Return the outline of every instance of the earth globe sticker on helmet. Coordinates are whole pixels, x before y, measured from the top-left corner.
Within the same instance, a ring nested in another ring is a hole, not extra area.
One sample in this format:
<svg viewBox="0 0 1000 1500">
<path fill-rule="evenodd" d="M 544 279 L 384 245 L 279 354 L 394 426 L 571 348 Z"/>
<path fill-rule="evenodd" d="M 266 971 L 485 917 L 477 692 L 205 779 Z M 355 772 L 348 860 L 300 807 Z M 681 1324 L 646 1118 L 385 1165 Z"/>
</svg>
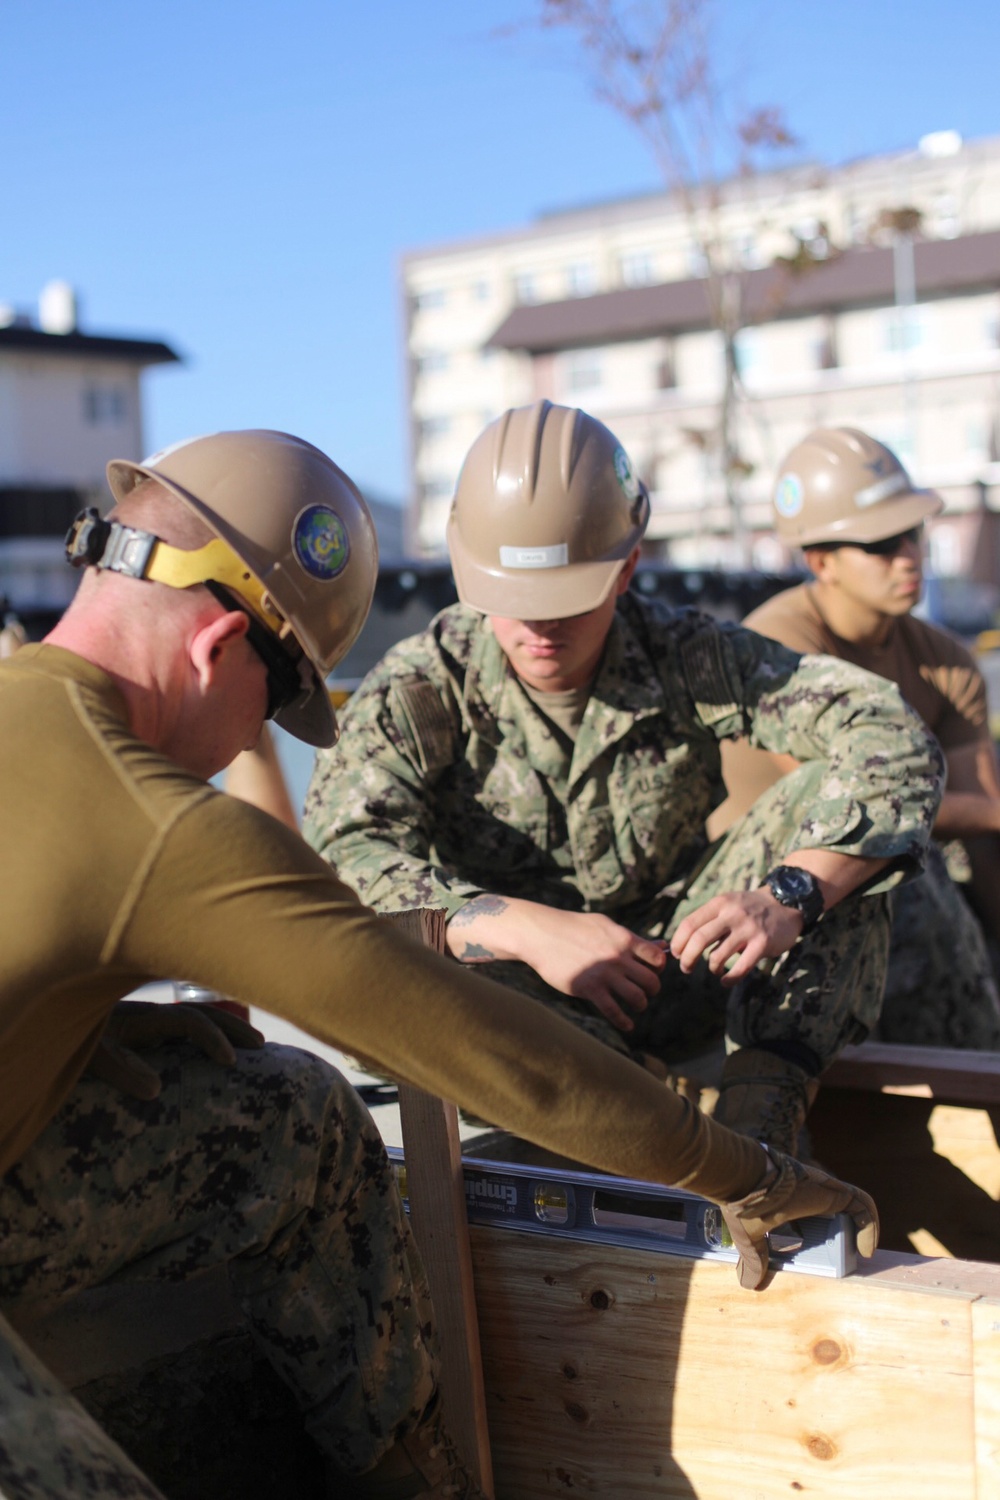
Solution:
<svg viewBox="0 0 1000 1500">
<path fill-rule="evenodd" d="M 798 475 L 794 473 L 786 473 L 780 480 L 775 491 L 774 504 L 779 515 L 787 519 L 797 516 L 802 510 L 804 499 L 803 485 Z"/>
<path fill-rule="evenodd" d="M 630 502 L 635 501 L 640 493 L 640 483 L 633 469 L 628 455 L 623 447 L 619 446 L 615 452 L 613 461 L 616 475 L 621 486 L 626 496 Z"/>
<path fill-rule="evenodd" d="M 302 509 L 294 523 L 292 537 L 294 554 L 302 567 L 311 577 L 325 581 L 335 579 L 346 567 L 350 554 L 350 545 L 347 529 L 337 512 L 325 505 L 314 504 Z"/>
</svg>

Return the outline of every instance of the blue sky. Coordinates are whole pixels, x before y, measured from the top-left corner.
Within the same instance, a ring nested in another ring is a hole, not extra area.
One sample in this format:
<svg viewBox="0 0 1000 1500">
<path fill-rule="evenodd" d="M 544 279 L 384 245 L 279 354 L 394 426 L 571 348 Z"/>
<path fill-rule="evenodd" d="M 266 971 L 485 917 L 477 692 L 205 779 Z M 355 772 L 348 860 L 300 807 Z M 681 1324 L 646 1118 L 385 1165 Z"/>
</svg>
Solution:
<svg viewBox="0 0 1000 1500">
<path fill-rule="evenodd" d="M 405 419 L 397 269 L 402 250 L 524 223 L 541 210 L 656 188 L 656 172 L 642 142 L 594 96 L 567 39 L 505 29 L 537 13 L 533 0 L 284 0 L 0 0 L 2 195 L 0 199 L 0 300 L 31 308 L 46 280 L 63 277 L 79 289 L 86 329 L 165 337 L 187 358 L 183 369 L 152 373 L 146 389 L 149 448 L 188 434 L 231 426 L 267 425 L 290 429 L 325 447 L 366 488 L 401 497 L 405 482 Z M 831 162 L 910 145 L 928 131 L 954 127 L 968 137 L 999 133 L 997 71 L 1000 7 L 995 0 L 966 0 L 960 5 L 891 0 L 717 0 L 716 24 L 726 85 L 741 103 L 780 103 L 808 155 Z"/>
</svg>

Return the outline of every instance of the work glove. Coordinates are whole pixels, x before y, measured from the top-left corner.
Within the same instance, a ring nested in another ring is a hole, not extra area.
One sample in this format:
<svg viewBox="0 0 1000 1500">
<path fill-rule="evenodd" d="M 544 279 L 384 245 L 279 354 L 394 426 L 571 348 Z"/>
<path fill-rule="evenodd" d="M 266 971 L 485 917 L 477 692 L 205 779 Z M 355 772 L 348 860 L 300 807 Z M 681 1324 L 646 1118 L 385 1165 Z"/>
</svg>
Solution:
<svg viewBox="0 0 1000 1500">
<path fill-rule="evenodd" d="M 870 1257 L 877 1246 L 879 1226 L 877 1207 L 868 1194 L 790 1156 L 768 1149 L 773 1165 L 761 1185 L 741 1200 L 720 1205 L 734 1245 L 739 1253 L 738 1280 L 745 1289 L 759 1289 L 767 1276 L 769 1256 L 767 1233 L 792 1220 L 816 1216 L 827 1217 L 846 1212 L 854 1221 L 857 1233 L 857 1249 L 862 1256 Z"/>
<path fill-rule="evenodd" d="M 234 1014 L 214 1006 L 188 1003 L 165 1004 L 137 1001 L 120 1001 L 112 1011 L 98 1046 L 85 1071 L 124 1093 L 142 1100 L 155 1099 L 161 1091 L 161 1081 L 156 1071 L 136 1055 L 136 1049 L 152 1048 L 171 1040 L 186 1039 L 199 1046 L 208 1058 L 225 1066 L 234 1066 L 236 1059 L 234 1047 L 255 1050 L 264 1046 L 263 1034 Z"/>
</svg>

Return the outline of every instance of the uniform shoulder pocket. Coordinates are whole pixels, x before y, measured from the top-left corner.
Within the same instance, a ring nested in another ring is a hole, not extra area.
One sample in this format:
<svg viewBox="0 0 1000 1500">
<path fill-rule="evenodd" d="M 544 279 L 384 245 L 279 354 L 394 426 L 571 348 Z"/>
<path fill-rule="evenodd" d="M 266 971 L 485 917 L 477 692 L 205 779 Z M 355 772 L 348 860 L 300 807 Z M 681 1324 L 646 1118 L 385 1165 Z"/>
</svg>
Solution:
<svg viewBox="0 0 1000 1500">
<path fill-rule="evenodd" d="M 743 697 L 739 675 L 731 649 L 722 631 L 710 627 L 694 634 L 682 645 L 680 654 L 683 673 L 698 716 L 707 727 L 729 718 L 742 715 Z"/>
<path fill-rule="evenodd" d="M 390 702 L 394 717 L 413 758 L 425 774 L 436 775 L 455 762 L 459 734 L 453 717 L 434 685 L 421 675 L 410 675 L 394 681 L 390 689 Z"/>
</svg>

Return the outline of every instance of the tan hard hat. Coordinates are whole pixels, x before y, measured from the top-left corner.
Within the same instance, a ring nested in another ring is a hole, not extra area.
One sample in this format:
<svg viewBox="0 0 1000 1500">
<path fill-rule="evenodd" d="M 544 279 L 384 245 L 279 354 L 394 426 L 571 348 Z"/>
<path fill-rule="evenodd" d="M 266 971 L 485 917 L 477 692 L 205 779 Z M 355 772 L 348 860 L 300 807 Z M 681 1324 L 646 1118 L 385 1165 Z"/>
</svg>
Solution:
<svg viewBox="0 0 1000 1500">
<path fill-rule="evenodd" d="M 463 603 L 484 613 L 514 619 L 556 619 L 588 612 L 606 600 L 626 559 L 640 540 L 649 521 L 649 497 L 621 444 L 601 422 L 582 411 L 541 401 L 531 406 L 508 410 L 478 436 L 463 463 L 447 527 L 447 539 L 458 595 Z"/>
<path fill-rule="evenodd" d="M 929 517 L 940 514 L 945 504 L 937 492 L 916 487 L 896 455 L 885 445 L 856 428 L 816 428 L 792 449 L 780 467 L 773 498 L 776 530 L 783 541 L 794 546 L 877 541 L 905 532 Z"/>
<path fill-rule="evenodd" d="M 276 722 L 309 745 L 329 745 L 336 739 L 337 724 L 324 679 L 357 638 L 369 611 L 377 576 L 378 550 L 373 520 L 357 487 L 323 452 L 299 438 L 276 431 L 248 430 L 213 434 L 180 442 L 139 463 L 116 459 L 107 466 L 109 484 L 117 501 L 123 500 L 142 479 L 155 479 L 198 514 L 254 576 L 245 590 L 230 578 L 220 580 L 241 594 L 264 624 L 281 639 L 291 633 L 313 669 L 302 694 L 276 714 Z"/>
</svg>

